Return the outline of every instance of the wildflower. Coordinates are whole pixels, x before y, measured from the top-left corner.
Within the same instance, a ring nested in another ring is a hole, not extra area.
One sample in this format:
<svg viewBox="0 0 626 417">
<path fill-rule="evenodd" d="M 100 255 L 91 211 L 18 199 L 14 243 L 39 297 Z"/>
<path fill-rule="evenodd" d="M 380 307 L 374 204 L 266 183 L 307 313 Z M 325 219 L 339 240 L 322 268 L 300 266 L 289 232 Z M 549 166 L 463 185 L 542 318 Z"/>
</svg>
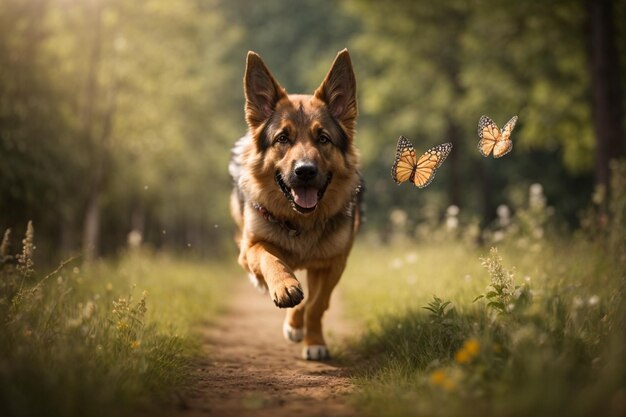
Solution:
<svg viewBox="0 0 626 417">
<path fill-rule="evenodd" d="M 471 338 L 467 340 L 466 340 L 464 344 L 465 349 L 470 355 L 475 356 L 476 356 L 479 351 L 480 347 L 480 345 L 477 339 L 475 338 Z"/>
<path fill-rule="evenodd" d="M 464 349 L 461 349 L 455 353 L 455 361 L 461 364 L 467 363 L 470 362 L 471 358 L 468 352 Z"/>
<path fill-rule="evenodd" d="M 458 227 L 459 222 L 458 217 L 452 216 L 446 218 L 446 226 L 447 230 L 451 231 L 457 229 Z"/>
<path fill-rule="evenodd" d="M 594 295 L 590 297 L 587 302 L 589 306 L 594 306 L 599 303 L 600 299 L 598 295 Z"/>
<path fill-rule="evenodd" d="M 406 224 L 408 217 L 407 213 L 403 210 L 399 209 L 395 209 L 391 211 L 390 215 L 390 219 L 393 225 L 399 227 L 404 227 Z"/>
<path fill-rule="evenodd" d="M 141 344 L 142 343 L 138 340 L 133 340 L 132 342 L 131 340 L 130 347 L 133 349 L 138 349 Z"/>
<path fill-rule="evenodd" d="M 458 228 L 459 222 L 458 215 L 460 211 L 459 207 L 455 205 L 452 205 L 447 208 L 446 213 L 446 227 L 449 232 Z"/>
<path fill-rule="evenodd" d="M 125 320 L 119 320 L 116 325 L 116 328 L 120 331 L 122 331 L 128 328 L 129 326 L 127 321 Z"/>
<path fill-rule="evenodd" d="M 398 258 L 394 258 L 390 263 L 391 270 L 392 269 L 399 269 L 403 266 L 403 262 L 402 259 Z"/>
<path fill-rule="evenodd" d="M 476 338 L 470 338 L 464 342 L 463 346 L 456 352 L 455 357 L 455 361 L 458 363 L 463 364 L 471 362 L 478 354 L 480 350 L 480 344 Z"/>
<path fill-rule="evenodd" d="M 530 186 L 529 191 L 529 204 L 531 209 L 541 209 L 545 208 L 546 200 L 543 194 L 543 189 L 542 185 L 538 183 L 535 183 Z"/>
<path fill-rule="evenodd" d="M 497 210 L 498 222 L 500 226 L 505 227 L 509 225 L 511 221 L 510 217 L 511 213 L 509 208 L 506 204 L 502 204 L 497 207 Z"/>
<path fill-rule="evenodd" d="M 449 216 L 458 216 L 458 215 L 460 211 L 459 207 L 455 205 L 451 205 L 447 208 L 446 213 Z"/>
<path fill-rule="evenodd" d="M 142 241 L 142 233 L 137 230 L 133 229 L 127 236 L 127 240 L 129 247 L 133 248 L 137 248 L 141 245 Z"/>
<path fill-rule="evenodd" d="M 416 262 L 418 257 L 416 252 L 411 252 L 405 255 L 405 261 L 410 264 L 412 264 Z"/>
<path fill-rule="evenodd" d="M 32 221 L 28 221 L 25 237 L 22 241 L 23 246 L 22 253 L 16 256 L 18 262 L 17 269 L 21 274 L 24 278 L 28 278 L 32 276 L 34 272 L 33 265 L 34 267 L 33 257 L 34 251 L 36 248 L 34 245 L 34 231 Z"/>
<path fill-rule="evenodd" d="M 430 385 L 443 388 L 448 391 L 452 391 L 455 387 L 455 383 L 448 375 L 444 370 L 438 369 L 431 373 L 429 379 Z"/>
</svg>

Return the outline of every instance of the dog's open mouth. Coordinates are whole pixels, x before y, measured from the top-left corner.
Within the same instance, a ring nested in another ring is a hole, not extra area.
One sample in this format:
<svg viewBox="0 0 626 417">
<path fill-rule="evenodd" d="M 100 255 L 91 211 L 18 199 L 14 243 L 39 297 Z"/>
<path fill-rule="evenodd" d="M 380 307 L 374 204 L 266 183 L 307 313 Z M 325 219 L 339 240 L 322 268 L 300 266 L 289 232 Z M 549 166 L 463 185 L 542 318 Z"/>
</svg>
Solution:
<svg viewBox="0 0 626 417">
<path fill-rule="evenodd" d="M 299 186 L 291 188 L 284 182 L 279 171 L 275 175 L 275 180 L 285 196 L 290 202 L 293 208 L 300 213 L 309 213 L 314 211 L 325 192 L 332 179 L 332 173 L 328 174 L 326 183 L 320 188 L 309 186 Z"/>
</svg>

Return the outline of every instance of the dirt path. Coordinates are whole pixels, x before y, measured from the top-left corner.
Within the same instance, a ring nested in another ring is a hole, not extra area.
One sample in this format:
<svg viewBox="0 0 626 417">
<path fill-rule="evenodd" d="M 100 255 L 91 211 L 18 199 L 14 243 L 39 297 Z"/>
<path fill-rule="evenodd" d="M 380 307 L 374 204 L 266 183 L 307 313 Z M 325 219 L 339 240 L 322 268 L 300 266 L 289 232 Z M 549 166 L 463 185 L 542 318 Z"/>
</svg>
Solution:
<svg viewBox="0 0 626 417">
<path fill-rule="evenodd" d="M 328 417 L 357 415 L 346 402 L 347 395 L 352 389 L 347 370 L 332 363 L 311 362 L 300 359 L 302 344 L 296 344 L 285 341 L 282 335 L 283 310 L 276 308 L 267 295 L 260 294 L 243 277 L 236 289 L 229 313 L 212 325 L 201 329 L 206 357 L 200 365 L 202 379 L 196 391 L 184 400 L 185 408 L 180 415 L 184 417 L 207 416 L 233 417 L 258 416 L 321 416 Z M 341 316 L 341 306 L 335 293 L 325 318 L 326 334 L 332 352 L 333 342 L 352 331 Z"/>
</svg>

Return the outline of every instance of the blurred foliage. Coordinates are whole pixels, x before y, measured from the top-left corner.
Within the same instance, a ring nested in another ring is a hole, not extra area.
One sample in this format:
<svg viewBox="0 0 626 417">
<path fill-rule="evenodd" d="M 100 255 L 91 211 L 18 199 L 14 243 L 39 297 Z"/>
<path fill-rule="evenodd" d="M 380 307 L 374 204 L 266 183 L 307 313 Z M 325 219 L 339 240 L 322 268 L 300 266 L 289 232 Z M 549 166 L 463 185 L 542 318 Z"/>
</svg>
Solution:
<svg viewBox="0 0 626 417">
<path fill-rule="evenodd" d="M 408 222 L 415 225 L 441 213 L 452 202 L 483 225 L 493 220 L 497 205 L 515 203 L 531 183 L 540 182 L 557 212 L 572 225 L 592 192 L 592 165 L 594 148 L 586 57 L 584 3 L 561 0 L 518 2 L 500 0 L 448 1 L 444 2 L 347 0 L 343 2 L 270 0 L 265 2 L 202 0 L 124 2 L 120 0 L 4 0 L 0 5 L 0 228 L 24 228 L 30 218 L 39 229 L 41 253 L 74 252 L 82 246 L 89 209 L 97 206 L 101 253 L 110 253 L 125 245 L 129 231 L 138 230 L 143 241 L 156 247 L 218 255 L 231 245 L 232 224 L 228 212 L 229 178 L 226 167 L 232 142 L 245 132 L 242 79 L 246 50 L 258 51 L 282 85 L 290 92 L 312 92 L 320 83 L 338 49 L 349 47 L 354 61 L 359 91 L 360 113 L 357 142 L 364 158 L 364 171 L 370 192 L 366 195 L 370 225 L 387 237 L 393 225 L 389 215 L 395 207 L 407 209 Z M 452 139 L 455 149 L 427 191 L 395 186 L 388 176 L 399 134 L 414 138 L 418 150 Z M 515 113 L 521 117 L 513 136 L 514 152 L 503 160 L 482 159 L 476 151 L 476 125 L 481 114 L 488 114 L 501 126 Z M 615 1 L 618 49 L 626 51 L 626 1 Z"/>
<path fill-rule="evenodd" d="M 417 243 L 399 229 L 390 238 L 391 244 L 373 249 L 371 244 L 357 243 L 341 285 L 349 312 L 366 330 L 344 347 L 344 360 L 353 365 L 358 389 L 354 396 L 359 414 L 370 416 L 551 416 L 556 414 L 586 416 L 591 415 L 624 416 L 626 409 L 625 394 L 626 380 L 625 296 L 626 252 L 625 194 L 626 164 L 621 161 L 613 163 L 613 182 L 608 204 L 613 209 L 610 219 L 596 209 L 602 202 L 597 199 L 588 210 L 583 223 L 596 225 L 609 221 L 602 227 L 586 227 L 574 238 L 564 238 L 538 185 L 531 185 L 526 202 L 509 210 L 498 208 L 498 219 L 484 231 L 484 239 L 492 248 L 474 246 L 463 238 L 473 226 L 472 222 L 451 221 L 461 213 L 450 209 L 445 220 L 426 225 L 430 239 Z"/>
<path fill-rule="evenodd" d="M 211 319 L 225 308 L 225 298 L 218 295 L 231 284 L 226 278 L 233 275 L 233 266 L 223 263 L 176 260 L 168 256 L 137 248 L 126 251 L 116 261 L 106 260 L 80 269 L 76 258 L 66 260 L 54 271 L 44 276 L 33 271 L 33 242 L 36 237 L 30 225 L 24 239 L 12 252 L 7 250 L 9 236 L 6 232 L 0 250 L 0 396 L 0 416 L 119 416 L 140 414 L 153 415 L 164 404 L 171 405 L 175 396 L 197 381 L 197 362 L 199 341 L 192 329 L 200 321 Z"/>
</svg>

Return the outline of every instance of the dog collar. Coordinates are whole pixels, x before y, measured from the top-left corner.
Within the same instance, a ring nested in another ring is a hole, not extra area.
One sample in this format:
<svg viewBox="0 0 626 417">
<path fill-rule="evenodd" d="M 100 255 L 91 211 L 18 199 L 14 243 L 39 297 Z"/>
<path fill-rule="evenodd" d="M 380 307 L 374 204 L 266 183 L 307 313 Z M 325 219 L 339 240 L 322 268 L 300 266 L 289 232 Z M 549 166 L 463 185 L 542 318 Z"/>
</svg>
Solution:
<svg viewBox="0 0 626 417">
<path fill-rule="evenodd" d="M 272 214 L 264 207 L 257 203 L 253 203 L 252 205 L 262 216 L 266 221 L 279 225 L 283 229 L 288 232 L 289 236 L 295 237 L 300 235 L 300 230 L 295 227 L 290 221 L 285 220 L 281 220 L 277 218 Z"/>
</svg>

